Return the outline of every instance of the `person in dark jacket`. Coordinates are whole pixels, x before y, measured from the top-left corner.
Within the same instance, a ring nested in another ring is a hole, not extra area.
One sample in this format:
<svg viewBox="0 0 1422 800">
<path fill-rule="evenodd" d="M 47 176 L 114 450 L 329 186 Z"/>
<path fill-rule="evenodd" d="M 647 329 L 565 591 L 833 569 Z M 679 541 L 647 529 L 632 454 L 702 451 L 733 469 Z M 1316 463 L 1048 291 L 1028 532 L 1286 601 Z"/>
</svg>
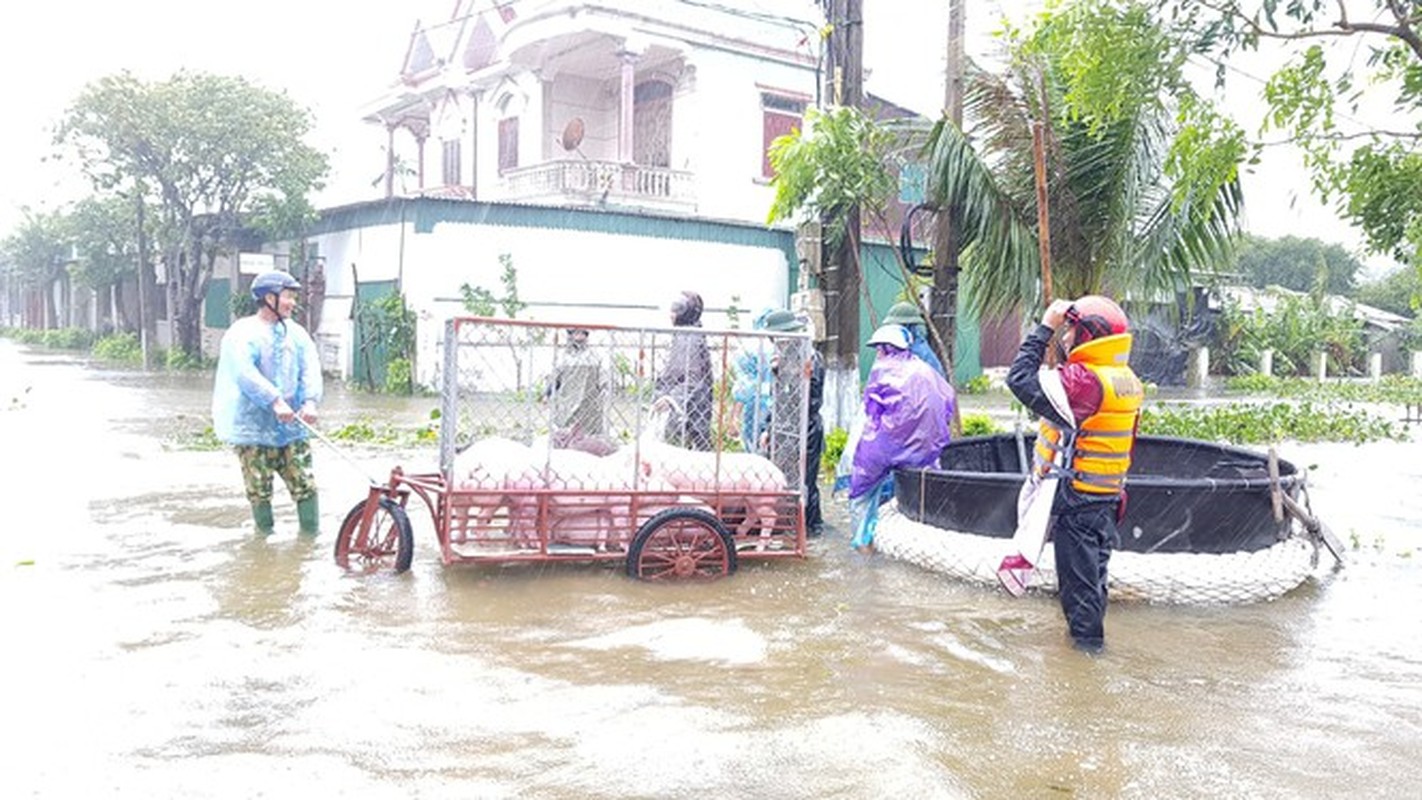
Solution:
<svg viewBox="0 0 1422 800">
<path fill-rule="evenodd" d="M 699 331 L 704 304 L 699 294 L 685 290 L 672 303 L 670 310 L 672 326 L 689 329 L 673 335 L 666 364 L 656 380 L 655 389 L 659 398 L 668 398 L 673 408 L 665 432 L 666 442 L 696 450 L 708 451 L 712 449 L 711 427 L 713 404 L 713 378 L 709 349 L 704 335 Z"/>
<path fill-rule="evenodd" d="M 823 401 L 825 372 L 823 359 L 809 342 L 795 338 L 778 339 L 772 361 L 774 390 L 767 436 L 771 460 L 788 475 L 797 474 L 803 477 L 806 531 L 811 538 L 821 535 L 824 523 L 820 504 L 819 469 L 824 447 L 824 430 L 820 412 Z M 770 332 L 797 333 L 805 330 L 806 322 L 788 310 L 777 309 L 764 316 L 763 329 Z M 799 434 L 801 390 L 806 376 L 809 380 L 805 427 L 805 460 L 796 465 L 800 449 Z M 809 358 L 808 377 L 790 360 L 803 354 Z"/>
<path fill-rule="evenodd" d="M 1117 524 L 1124 509 L 1124 481 L 1130 462 L 1144 389 L 1128 363 L 1131 344 L 1127 316 L 1113 300 L 1092 294 L 1073 301 L 1056 300 L 1045 311 L 1041 323 L 1023 342 L 1009 370 L 1007 384 L 1015 397 L 1042 420 L 1033 459 L 1034 475 L 1059 478 L 1050 526 L 1061 605 L 1075 647 L 1094 654 L 1104 647 L 1104 618 L 1107 602 L 1107 567 L 1113 545 L 1119 540 Z M 1064 326 L 1058 350 L 1060 364 L 1054 369 L 1042 369 L 1043 358 L 1054 335 Z"/>
</svg>

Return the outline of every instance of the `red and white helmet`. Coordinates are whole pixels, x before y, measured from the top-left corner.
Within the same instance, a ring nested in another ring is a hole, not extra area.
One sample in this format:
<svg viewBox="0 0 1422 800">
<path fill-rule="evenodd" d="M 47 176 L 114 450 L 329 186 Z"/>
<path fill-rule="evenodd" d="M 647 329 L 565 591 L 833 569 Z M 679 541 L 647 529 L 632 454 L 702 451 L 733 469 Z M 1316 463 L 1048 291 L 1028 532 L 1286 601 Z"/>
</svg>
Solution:
<svg viewBox="0 0 1422 800">
<path fill-rule="evenodd" d="M 1074 345 L 1080 345 L 1090 341 L 1112 335 L 1128 333 L 1130 323 L 1125 313 L 1115 301 L 1101 295 L 1088 295 L 1075 300 L 1065 313 L 1065 321 L 1075 329 Z"/>
</svg>

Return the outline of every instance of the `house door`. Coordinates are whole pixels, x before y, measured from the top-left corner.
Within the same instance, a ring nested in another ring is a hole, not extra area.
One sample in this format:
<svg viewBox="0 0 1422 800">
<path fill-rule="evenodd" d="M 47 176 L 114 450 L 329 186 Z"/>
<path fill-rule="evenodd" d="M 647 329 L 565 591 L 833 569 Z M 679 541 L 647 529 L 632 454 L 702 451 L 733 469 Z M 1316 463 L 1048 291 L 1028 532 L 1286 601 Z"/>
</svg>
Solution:
<svg viewBox="0 0 1422 800">
<path fill-rule="evenodd" d="M 378 325 L 381 317 L 367 310 L 369 305 L 397 291 L 397 283 L 393 280 L 357 282 L 354 309 L 354 330 L 353 377 L 355 381 L 373 389 L 384 387 L 387 367 L 390 356 L 380 339 Z"/>
<path fill-rule="evenodd" d="M 665 168 L 670 166 L 670 147 L 673 86 L 665 81 L 651 80 L 637 85 L 634 90 L 633 159 L 636 165 Z"/>
</svg>

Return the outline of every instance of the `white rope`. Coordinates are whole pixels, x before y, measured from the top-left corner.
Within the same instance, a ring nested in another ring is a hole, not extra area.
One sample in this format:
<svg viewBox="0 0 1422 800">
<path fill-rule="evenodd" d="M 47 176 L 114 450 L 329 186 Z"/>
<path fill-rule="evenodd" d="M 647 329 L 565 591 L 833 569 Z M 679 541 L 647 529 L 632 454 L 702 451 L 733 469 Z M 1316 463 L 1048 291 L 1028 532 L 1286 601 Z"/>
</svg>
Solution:
<svg viewBox="0 0 1422 800">
<path fill-rule="evenodd" d="M 1113 552 L 1109 569 L 1111 598 L 1175 604 L 1234 604 L 1274 600 L 1300 585 L 1312 572 L 1318 557 L 1317 547 L 1304 536 L 1294 536 L 1261 551 L 1218 554 Z M 899 512 L 895 501 L 881 508 L 875 536 L 876 549 L 884 555 L 963 580 L 998 587 L 997 567 L 1011 548 L 1011 540 L 952 531 L 915 522 Z M 1044 591 L 1057 591 L 1052 548 L 1049 542 L 1041 557 L 1042 568 L 1036 572 L 1029 588 Z"/>
</svg>

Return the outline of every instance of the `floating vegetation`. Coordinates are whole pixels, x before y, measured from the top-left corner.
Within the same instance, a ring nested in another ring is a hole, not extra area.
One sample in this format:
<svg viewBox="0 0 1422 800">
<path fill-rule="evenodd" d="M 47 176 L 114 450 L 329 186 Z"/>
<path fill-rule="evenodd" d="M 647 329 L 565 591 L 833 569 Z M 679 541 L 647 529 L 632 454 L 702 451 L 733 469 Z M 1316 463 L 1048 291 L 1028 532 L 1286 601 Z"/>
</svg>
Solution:
<svg viewBox="0 0 1422 800">
<path fill-rule="evenodd" d="M 1270 396 L 1296 400 L 1310 400 L 1318 402 L 1349 402 L 1422 406 L 1422 379 L 1399 375 L 1387 375 L 1376 381 L 1339 380 L 1323 381 L 1305 378 L 1281 378 L 1256 374 L 1229 378 L 1225 387 L 1231 392 Z"/>
<path fill-rule="evenodd" d="M 200 431 L 184 431 L 171 438 L 171 447 L 178 450 L 207 452 L 225 449 L 229 446 L 216 437 L 213 427 L 209 424 Z"/>
<path fill-rule="evenodd" d="M 376 423 L 367 418 L 362 418 L 331 431 L 328 435 L 333 440 L 346 442 L 398 447 L 433 445 L 438 441 L 439 424 L 433 420 L 428 424 L 415 428 L 400 428 L 388 423 Z"/>
<path fill-rule="evenodd" d="M 1265 444 L 1288 440 L 1303 442 L 1350 442 L 1359 444 L 1383 440 L 1406 441 L 1409 437 L 1409 428 L 1367 411 L 1331 404 L 1318 405 L 1307 400 L 1298 402 L 1281 402 L 1261 404 L 1237 403 L 1209 406 L 1155 405 L 1142 410 L 1140 433 L 1243 444 Z"/>
</svg>

